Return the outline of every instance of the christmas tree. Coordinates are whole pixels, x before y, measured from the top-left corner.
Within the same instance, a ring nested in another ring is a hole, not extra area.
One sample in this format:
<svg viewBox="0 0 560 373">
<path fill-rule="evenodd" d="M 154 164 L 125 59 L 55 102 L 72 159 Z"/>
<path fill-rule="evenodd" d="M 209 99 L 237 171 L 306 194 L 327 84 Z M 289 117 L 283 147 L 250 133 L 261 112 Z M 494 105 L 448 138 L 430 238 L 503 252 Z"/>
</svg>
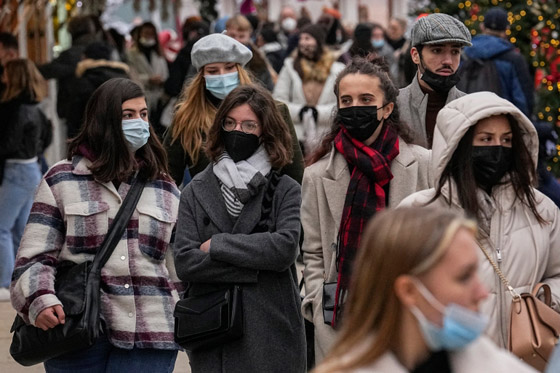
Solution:
<svg viewBox="0 0 560 373">
<path fill-rule="evenodd" d="M 535 76 L 536 102 L 533 119 L 553 123 L 560 132 L 560 42 L 559 38 L 560 22 L 560 0 L 486 0 L 474 2 L 468 1 L 436 0 L 419 7 L 413 4 L 411 8 L 416 14 L 425 13 L 444 13 L 454 16 L 463 21 L 470 30 L 473 36 L 480 32 L 480 25 L 484 20 L 484 15 L 489 8 L 497 6 L 503 7 L 507 11 L 510 24 L 510 29 L 507 33 L 508 38 L 520 51 L 525 57 Z M 556 175 L 560 177 L 560 145 L 557 145 L 558 155 L 552 159 L 549 167 Z"/>
</svg>

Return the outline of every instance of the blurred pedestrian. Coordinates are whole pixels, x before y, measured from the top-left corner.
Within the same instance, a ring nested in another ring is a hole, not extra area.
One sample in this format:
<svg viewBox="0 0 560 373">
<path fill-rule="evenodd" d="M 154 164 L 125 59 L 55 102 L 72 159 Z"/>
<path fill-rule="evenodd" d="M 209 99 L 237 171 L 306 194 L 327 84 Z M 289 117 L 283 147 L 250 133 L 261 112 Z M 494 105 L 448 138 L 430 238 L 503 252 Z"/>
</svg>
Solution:
<svg viewBox="0 0 560 373">
<path fill-rule="evenodd" d="M 357 258 L 355 272 L 349 293 L 347 318 L 340 333 L 340 337 L 329 356 L 314 372 L 318 373 L 337 372 L 460 372 L 476 372 L 527 373 L 535 371 L 504 350 L 498 348 L 482 334 L 488 319 L 480 310 L 480 304 L 489 294 L 478 275 L 478 252 L 475 241 L 476 227 L 473 221 L 466 220 L 456 213 L 445 209 L 423 208 L 402 208 L 380 212 L 367 226 L 362 247 Z"/>
<path fill-rule="evenodd" d="M 9 300 L 9 287 L 14 266 L 14 261 L 31 207 L 35 190 L 41 178 L 41 172 L 38 160 L 38 155 L 43 152 L 50 141 L 52 134 L 50 123 L 39 107 L 39 103 L 46 95 L 46 83 L 32 61 L 25 59 L 15 59 L 6 63 L 1 79 L 6 88 L 0 98 L 1 135 L 0 140 L 0 302 Z"/>
<path fill-rule="evenodd" d="M 411 45 L 410 40 L 406 38 L 407 22 L 404 18 L 392 18 L 389 23 L 386 33 L 386 40 L 393 49 L 393 58 L 396 64 L 397 68 L 395 76 L 395 83 L 399 89 L 408 85 L 413 80 L 408 78 L 416 73 L 416 67 L 411 59 L 410 50 Z M 413 70 L 410 73 L 407 69 Z"/>
<path fill-rule="evenodd" d="M 18 58 L 18 41 L 16 37 L 12 34 L 8 32 L 0 32 L 0 76 L 2 75 L 5 65 L 9 61 Z M 5 87 L 3 83 L 0 83 L 0 97 Z"/>
<path fill-rule="evenodd" d="M 302 143 L 307 154 L 311 153 L 323 134 L 328 131 L 332 113 L 336 103 L 336 98 L 333 92 L 334 82 L 338 73 L 344 68 L 343 64 L 336 61 L 334 54 L 324 47 L 325 33 L 323 26 L 311 24 L 306 26 L 301 30 L 297 52 L 296 56 L 286 58 L 273 93 L 274 97 L 287 105 L 292 119 L 295 125 L 298 140 Z"/>
</svg>

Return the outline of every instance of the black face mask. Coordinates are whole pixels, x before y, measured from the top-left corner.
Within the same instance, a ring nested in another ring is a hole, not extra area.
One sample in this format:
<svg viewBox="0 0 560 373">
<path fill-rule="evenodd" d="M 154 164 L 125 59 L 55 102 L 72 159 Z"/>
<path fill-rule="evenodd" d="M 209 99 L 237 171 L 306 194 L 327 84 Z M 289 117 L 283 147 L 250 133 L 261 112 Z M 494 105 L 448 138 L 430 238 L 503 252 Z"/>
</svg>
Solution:
<svg viewBox="0 0 560 373">
<path fill-rule="evenodd" d="M 421 79 L 427 84 L 435 91 L 439 93 L 447 93 L 454 86 L 460 81 L 460 77 L 456 71 L 453 75 L 446 76 L 440 75 L 433 72 L 425 68 Z"/>
<path fill-rule="evenodd" d="M 473 146 L 472 151 L 473 170 L 475 179 L 478 185 L 488 192 L 490 192 L 493 186 L 499 183 L 503 176 L 511 169 L 512 155 L 512 150 L 510 147 L 498 146 Z"/>
<path fill-rule="evenodd" d="M 225 147 L 226 151 L 235 163 L 246 159 L 253 155 L 259 146 L 259 137 L 253 134 L 247 134 L 243 132 L 234 130 L 229 132 L 225 131 L 222 131 Z"/>
<path fill-rule="evenodd" d="M 382 122 L 377 117 L 378 106 L 350 106 L 352 107 L 340 108 L 338 111 L 337 120 L 344 126 L 351 136 L 357 140 L 362 142 L 370 138 Z M 383 108 L 385 105 L 379 108 L 379 109 Z"/>
</svg>

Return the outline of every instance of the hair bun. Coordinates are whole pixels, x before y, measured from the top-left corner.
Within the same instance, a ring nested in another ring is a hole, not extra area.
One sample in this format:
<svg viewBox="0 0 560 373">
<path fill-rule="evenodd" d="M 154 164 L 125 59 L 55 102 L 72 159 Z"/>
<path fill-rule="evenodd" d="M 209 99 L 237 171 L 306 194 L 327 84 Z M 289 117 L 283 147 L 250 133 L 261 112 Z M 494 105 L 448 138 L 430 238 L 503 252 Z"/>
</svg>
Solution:
<svg viewBox="0 0 560 373">
<path fill-rule="evenodd" d="M 375 53 L 369 53 L 365 58 L 368 62 L 379 67 L 382 70 L 387 73 L 391 72 L 389 71 L 389 65 L 385 57 L 379 55 Z"/>
</svg>

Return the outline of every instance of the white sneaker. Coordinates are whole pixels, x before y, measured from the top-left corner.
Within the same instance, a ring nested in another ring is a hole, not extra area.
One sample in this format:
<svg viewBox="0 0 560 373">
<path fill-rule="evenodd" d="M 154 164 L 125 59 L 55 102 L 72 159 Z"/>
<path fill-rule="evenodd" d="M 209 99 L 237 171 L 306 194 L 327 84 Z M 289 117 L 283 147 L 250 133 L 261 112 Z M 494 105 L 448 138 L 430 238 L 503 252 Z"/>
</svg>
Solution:
<svg viewBox="0 0 560 373">
<path fill-rule="evenodd" d="M 10 301 L 10 293 L 8 288 L 0 288 L 0 302 L 6 302 Z"/>
</svg>

